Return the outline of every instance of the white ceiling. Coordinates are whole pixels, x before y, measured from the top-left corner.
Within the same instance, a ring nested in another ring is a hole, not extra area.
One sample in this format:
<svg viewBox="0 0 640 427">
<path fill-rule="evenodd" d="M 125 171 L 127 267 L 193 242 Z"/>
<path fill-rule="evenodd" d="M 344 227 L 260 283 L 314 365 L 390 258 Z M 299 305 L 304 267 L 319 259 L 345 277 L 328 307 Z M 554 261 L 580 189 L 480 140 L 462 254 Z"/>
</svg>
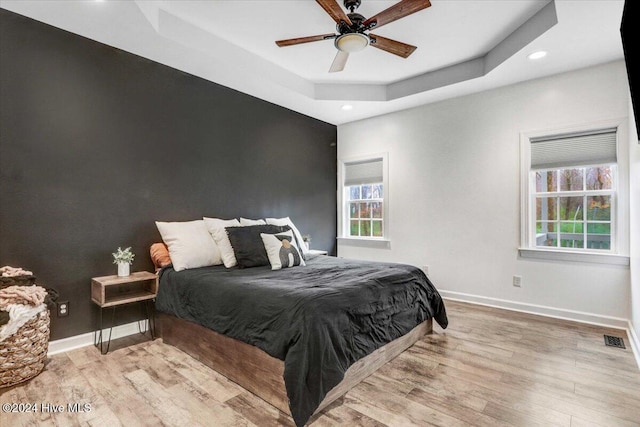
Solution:
<svg viewBox="0 0 640 427">
<path fill-rule="evenodd" d="M 314 0 L 255 1 L 229 0 L 220 1 L 90 0 L 0 0 L 0 7 L 181 70 L 333 124 L 339 124 L 437 101 L 623 58 L 619 32 L 624 0 L 433 0 L 431 7 L 375 30 L 377 34 L 419 47 L 409 58 L 404 59 L 372 47 L 351 55 L 344 72 L 328 74 L 328 70 L 336 51 L 331 40 L 281 48 L 275 45 L 274 40 L 335 32 L 335 23 Z M 392 5 L 395 1 L 363 0 L 358 12 L 368 18 Z M 548 51 L 547 58 L 534 62 L 526 58 L 528 54 L 540 49 Z M 354 105 L 350 112 L 340 109 L 345 104 Z"/>
</svg>

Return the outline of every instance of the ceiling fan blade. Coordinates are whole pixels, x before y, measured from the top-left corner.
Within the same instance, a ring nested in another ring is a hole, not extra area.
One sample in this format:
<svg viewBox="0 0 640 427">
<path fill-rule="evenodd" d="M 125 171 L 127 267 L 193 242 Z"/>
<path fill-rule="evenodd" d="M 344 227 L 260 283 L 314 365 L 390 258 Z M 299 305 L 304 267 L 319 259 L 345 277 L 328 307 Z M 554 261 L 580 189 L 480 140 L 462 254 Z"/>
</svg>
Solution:
<svg viewBox="0 0 640 427">
<path fill-rule="evenodd" d="M 403 58 L 406 58 L 412 54 L 418 47 L 401 42 L 373 34 L 369 34 L 371 41 L 370 45 L 377 48 L 385 51 L 399 56 Z"/>
<path fill-rule="evenodd" d="M 331 33 L 327 34 L 319 35 L 304 37 L 296 38 L 281 40 L 276 41 L 276 44 L 280 47 L 295 45 L 305 43 L 330 39 L 334 39 L 336 36 L 336 34 Z"/>
<path fill-rule="evenodd" d="M 349 53 L 341 51 L 338 51 L 331 66 L 329 70 L 330 73 L 343 71 L 349 56 Z"/>
<path fill-rule="evenodd" d="M 375 21 L 375 25 L 370 28 L 378 28 L 389 23 L 414 13 L 431 6 L 430 0 L 401 0 L 401 1 L 364 21 L 363 25 L 367 26 L 371 24 Z"/>
<path fill-rule="evenodd" d="M 339 5 L 336 0 L 315 0 L 331 17 L 338 24 L 343 21 L 351 27 L 352 23 L 347 15 L 343 9 Z"/>
</svg>

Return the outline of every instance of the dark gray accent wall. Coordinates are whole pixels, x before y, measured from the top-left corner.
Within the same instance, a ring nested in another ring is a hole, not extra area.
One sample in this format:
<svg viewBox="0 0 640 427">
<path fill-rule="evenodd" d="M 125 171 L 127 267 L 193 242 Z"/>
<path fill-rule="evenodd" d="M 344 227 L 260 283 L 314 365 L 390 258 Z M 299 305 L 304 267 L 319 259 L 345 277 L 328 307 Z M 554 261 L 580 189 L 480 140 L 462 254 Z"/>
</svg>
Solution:
<svg viewBox="0 0 640 427">
<path fill-rule="evenodd" d="M 0 265 L 20 266 L 34 271 L 41 284 L 58 289 L 62 299 L 70 300 L 70 316 L 52 320 L 52 340 L 93 331 L 98 310 L 90 301 L 90 278 L 117 272 L 110 253 L 118 247 L 132 246 L 136 256 L 132 270 L 153 270 L 148 253 L 149 244 L 161 240 L 153 221 L 178 221 L 198 219 L 204 216 L 249 218 L 290 216 L 303 234 L 311 234 L 313 247 L 334 252 L 336 231 L 336 127 L 171 68 L 4 10 L 0 10 Z"/>
</svg>

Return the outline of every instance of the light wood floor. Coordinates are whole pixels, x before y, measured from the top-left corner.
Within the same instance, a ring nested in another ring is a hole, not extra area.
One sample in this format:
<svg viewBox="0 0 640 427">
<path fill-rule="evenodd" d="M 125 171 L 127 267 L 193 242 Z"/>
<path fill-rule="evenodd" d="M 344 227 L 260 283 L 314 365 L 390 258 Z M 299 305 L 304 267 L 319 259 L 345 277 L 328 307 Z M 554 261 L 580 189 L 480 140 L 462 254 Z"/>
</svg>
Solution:
<svg viewBox="0 0 640 427">
<path fill-rule="evenodd" d="M 311 426 L 469 426 L 552 426 L 640 426 L 640 372 L 633 358 L 626 335 L 621 331 L 447 301 L 450 326 L 445 332 L 435 325 L 435 333 L 424 338 L 363 382 L 312 420 Z M 90 347 L 51 357 L 46 370 L 27 384 L 3 390 L 0 403 L 47 403 L 65 406 L 70 403 L 91 404 L 91 411 L 83 413 L 60 413 L 0 414 L 0 425 L 10 427 L 23 425 L 168 426 L 293 426 L 290 418 L 176 349 L 161 342 L 136 342 L 124 338 L 106 357 Z M 605 333 L 624 337 L 627 350 L 605 347 L 603 337 Z"/>
</svg>

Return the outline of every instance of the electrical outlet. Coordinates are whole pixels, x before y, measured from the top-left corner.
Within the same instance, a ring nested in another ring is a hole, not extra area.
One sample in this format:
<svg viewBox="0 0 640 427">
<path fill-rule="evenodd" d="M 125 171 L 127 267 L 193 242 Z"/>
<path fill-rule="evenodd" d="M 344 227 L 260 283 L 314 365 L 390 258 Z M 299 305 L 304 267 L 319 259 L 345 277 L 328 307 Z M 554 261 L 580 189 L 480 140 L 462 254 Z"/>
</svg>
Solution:
<svg viewBox="0 0 640 427">
<path fill-rule="evenodd" d="M 513 286 L 516 287 L 521 287 L 522 279 L 522 277 L 520 276 L 514 275 L 513 278 Z"/>
<path fill-rule="evenodd" d="M 58 301 L 57 304 L 57 316 L 59 317 L 63 317 L 68 316 L 69 312 L 69 302 L 67 301 Z"/>
<path fill-rule="evenodd" d="M 427 265 L 423 265 L 422 268 L 423 271 L 428 277 L 429 273 L 429 267 Z"/>
</svg>

